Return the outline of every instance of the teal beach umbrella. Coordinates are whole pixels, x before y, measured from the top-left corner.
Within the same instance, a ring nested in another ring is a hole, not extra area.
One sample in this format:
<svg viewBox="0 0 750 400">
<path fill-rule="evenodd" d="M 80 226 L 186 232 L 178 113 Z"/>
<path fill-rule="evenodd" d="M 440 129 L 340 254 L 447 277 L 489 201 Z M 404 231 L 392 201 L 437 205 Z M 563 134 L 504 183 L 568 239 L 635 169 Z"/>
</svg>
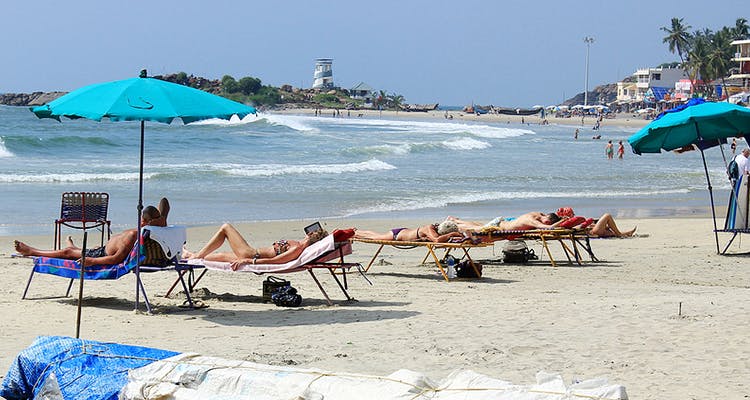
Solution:
<svg viewBox="0 0 750 400">
<path fill-rule="evenodd" d="M 112 121 L 140 121 L 140 155 L 138 209 L 137 227 L 140 232 L 141 213 L 143 206 L 143 169 L 145 120 L 169 124 L 178 117 L 185 124 L 206 119 L 219 118 L 227 120 L 236 115 L 240 118 L 257 113 L 255 108 L 200 90 L 146 76 L 146 70 L 142 70 L 140 77 L 122 80 L 89 85 L 69 93 L 47 104 L 31 108 L 32 112 L 39 118 L 53 118 L 60 121 L 62 116 L 72 119 L 83 118 L 98 121 L 106 118 Z M 139 268 L 136 266 L 136 310 L 138 306 L 138 287 L 140 283 Z M 150 306 L 146 298 L 146 306 L 150 310 Z"/>
<path fill-rule="evenodd" d="M 709 191 L 716 240 L 717 252 L 720 253 L 713 194 L 704 152 L 706 148 L 720 144 L 730 137 L 744 137 L 750 133 L 750 108 L 728 103 L 703 102 L 698 104 L 688 106 L 668 111 L 641 129 L 630 137 L 628 141 L 634 153 L 638 154 L 647 153 L 659 153 L 663 150 L 668 151 L 689 147 L 696 147 L 700 150 Z"/>
<path fill-rule="evenodd" d="M 652 122 L 631 136 L 628 140 L 632 149 L 636 154 L 649 153 L 658 153 L 662 150 L 669 151 L 693 144 L 698 144 L 702 141 L 714 141 L 731 137 L 740 137 L 750 132 L 750 108 L 724 102 L 720 103 L 705 102 L 705 103 L 689 106 L 680 111 L 667 113 Z"/>
</svg>

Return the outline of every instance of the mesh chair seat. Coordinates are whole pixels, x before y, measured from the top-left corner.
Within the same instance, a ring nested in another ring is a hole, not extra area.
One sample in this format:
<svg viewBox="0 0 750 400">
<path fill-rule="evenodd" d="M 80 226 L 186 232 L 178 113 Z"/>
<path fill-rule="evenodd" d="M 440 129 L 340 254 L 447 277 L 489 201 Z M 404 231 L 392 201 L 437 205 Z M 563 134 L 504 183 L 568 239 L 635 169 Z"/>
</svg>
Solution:
<svg viewBox="0 0 750 400">
<path fill-rule="evenodd" d="M 107 219 L 109 197 L 108 193 L 94 192 L 66 192 L 62 194 L 60 217 L 55 220 L 55 229 L 54 248 L 57 249 L 61 248 L 62 233 L 62 225 L 74 229 L 85 230 L 98 227 L 101 229 L 101 244 L 104 245 L 104 235 L 106 230 L 108 239 L 110 236 L 110 231 L 111 221 Z"/>
</svg>

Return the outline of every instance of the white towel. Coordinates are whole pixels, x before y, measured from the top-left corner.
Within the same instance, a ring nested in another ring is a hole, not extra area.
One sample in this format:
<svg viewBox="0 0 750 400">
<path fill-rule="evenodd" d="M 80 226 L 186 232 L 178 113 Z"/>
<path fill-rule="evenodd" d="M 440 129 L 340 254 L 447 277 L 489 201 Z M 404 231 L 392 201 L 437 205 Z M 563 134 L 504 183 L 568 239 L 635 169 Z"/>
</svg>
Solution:
<svg viewBox="0 0 750 400">
<path fill-rule="evenodd" d="M 304 269 L 304 265 L 319 258 L 321 255 L 334 249 L 335 245 L 333 235 L 331 234 L 304 249 L 298 258 L 283 264 L 252 264 L 250 263 L 241 265 L 236 271 L 261 273 L 276 273 L 293 272 Z M 215 270 L 232 271 L 230 262 L 207 261 L 202 259 L 191 259 L 186 262 L 192 265 L 202 265 L 209 269 Z"/>
<path fill-rule="evenodd" d="M 169 260 L 175 257 L 180 258 L 184 244 L 186 243 L 186 228 L 183 226 L 169 226 L 165 227 L 151 226 L 144 226 L 141 231 L 150 230 L 150 238 L 160 244 L 164 253 Z"/>
</svg>

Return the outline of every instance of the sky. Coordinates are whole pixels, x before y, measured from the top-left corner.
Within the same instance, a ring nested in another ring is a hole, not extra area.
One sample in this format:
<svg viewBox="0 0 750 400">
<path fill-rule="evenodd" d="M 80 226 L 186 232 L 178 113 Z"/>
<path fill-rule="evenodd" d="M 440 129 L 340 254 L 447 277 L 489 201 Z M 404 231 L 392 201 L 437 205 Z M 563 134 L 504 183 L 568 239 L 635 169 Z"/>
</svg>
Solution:
<svg viewBox="0 0 750 400">
<path fill-rule="evenodd" d="M 153 75 L 183 72 L 212 79 L 251 76 L 260 78 L 263 84 L 311 87 L 315 58 L 333 58 L 333 83 L 347 89 L 363 81 L 377 90 L 403 95 L 408 103 L 474 104 L 516 107 L 556 104 L 583 91 L 586 83 L 586 36 L 596 40 L 590 45 L 588 87 L 615 82 L 642 68 L 678 60 L 662 41 L 664 34 L 659 27 L 669 26 L 672 17 L 682 18 L 694 30 L 708 28 L 714 30 L 733 25 L 738 17 L 750 18 L 747 0 L 619 1 L 608 0 L 564 1 L 543 0 L 501 1 L 384 0 L 376 1 L 336 0 L 240 1 L 223 0 L 95 1 L 8 0 L 0 14 L 0 92 L 69 91 L 91 83 L 135 77 L 144 67 Z"/>
</svg>

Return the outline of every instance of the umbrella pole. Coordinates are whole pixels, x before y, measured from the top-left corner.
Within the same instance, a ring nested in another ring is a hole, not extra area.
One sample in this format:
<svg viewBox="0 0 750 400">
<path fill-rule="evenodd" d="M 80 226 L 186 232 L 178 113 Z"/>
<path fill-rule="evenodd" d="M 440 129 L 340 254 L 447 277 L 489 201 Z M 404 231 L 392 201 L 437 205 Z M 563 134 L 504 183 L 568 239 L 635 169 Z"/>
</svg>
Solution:
<svg viewBox="0 0 750 400">
<path fill-rule="evenodd" d="M 712 215 L 717 252 L 717 254 L 721 254 L 719 243 L 717 228 L 715 208 L 714 201 L 713 193 L 706 161 L 704 151 L 701 149 L 700 151 L 704 167 L 704 171 L 706 176 L 710 198 Z"/>
<path fill-rule="evenodd" d="M 83 242 L 81 251 L 82 255 L 80 262 L 80 274 L 79 291 L 77 308 L 76 325 L 76 332 L 75 337 L 80 339 L 80 330 L 82 310 L 82 301 L 84 282 L 84 273 L 86 257 L 87 233 L 84 229 L 83 238 Z"/>
<path fill-rule="evenodd" d="M 135 311 L 139 309 L 139 292 L 141 283 L 140 280 L 140 258 L 141 250 L 140 246 L 141 226 L 141 217 L 143 206 L 143 171 L 144 149 L 144 141 L 145 121 L 141 121 L 140 132 L 140 152 L 139 175 L 139 190 L 137 210 L 137 248 L 137 261 L 135 271 L 136 276 Z"/>
</svg>

